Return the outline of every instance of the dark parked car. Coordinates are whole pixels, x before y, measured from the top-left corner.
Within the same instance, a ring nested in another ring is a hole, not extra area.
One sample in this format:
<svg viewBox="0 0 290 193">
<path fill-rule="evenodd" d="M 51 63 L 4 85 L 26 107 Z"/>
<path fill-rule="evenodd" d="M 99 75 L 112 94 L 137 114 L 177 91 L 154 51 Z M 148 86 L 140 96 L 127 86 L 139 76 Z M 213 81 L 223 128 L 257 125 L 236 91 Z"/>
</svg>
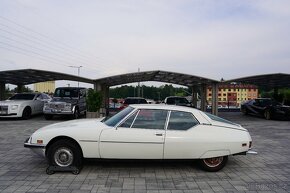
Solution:
<svg viewBox="0 0 290 193">
<path fill-rule="evenodd" d="M 148 101 L 147 103 L 146 99 L 139 97 L 129 97 L 125 98 L 125 99 L 122 106 L 121 105 L 120 110 L 132 104 L 148 104 Z"/>
<path fill-rule="evenodd" d="M 241 112 L 244 114 L 253 114 L 261 116 L 268 120 L 273 119 L 290 119 L 290 106 L 286 106 L 272 99 L 268 98 L 258 98 L 256 99 L 250 100 L 246 102 L 241 105 Z"/>
<path fill-rule="evenodd" d="M 189 107 L 193 105 L 184 97 L 176 96 L 168 96 L 170 97 L 166 97 L 164 101 L 165 104 L 172 105 L 184 106 L 188 106 Z"/>
</svg>

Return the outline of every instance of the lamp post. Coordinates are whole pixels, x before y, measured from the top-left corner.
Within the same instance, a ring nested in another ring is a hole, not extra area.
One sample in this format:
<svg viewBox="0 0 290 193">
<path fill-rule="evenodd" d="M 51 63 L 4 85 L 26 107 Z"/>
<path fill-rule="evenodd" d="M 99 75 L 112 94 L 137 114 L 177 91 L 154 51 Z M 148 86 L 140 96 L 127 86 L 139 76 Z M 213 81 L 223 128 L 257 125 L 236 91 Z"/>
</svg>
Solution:
<svg viewBox="0 0 290 193">
<path fill-rule="evenodd" d="M 80 74 L 80 68 L 84 66 L 68 66 L 74 68 L 78 68 L 78 78 Z M 79 80 L 78 82 L 78 88 L 79 86 Z"/>
</svg>

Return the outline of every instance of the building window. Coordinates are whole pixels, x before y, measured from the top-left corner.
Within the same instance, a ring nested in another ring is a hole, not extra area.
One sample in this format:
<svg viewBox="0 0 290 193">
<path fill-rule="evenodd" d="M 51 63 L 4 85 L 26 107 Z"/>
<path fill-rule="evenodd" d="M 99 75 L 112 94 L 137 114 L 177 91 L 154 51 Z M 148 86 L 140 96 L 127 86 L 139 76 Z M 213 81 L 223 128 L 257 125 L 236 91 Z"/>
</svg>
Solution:
<svg viewBox="0 0 290 193">
<path fill-rule="evenodd" d="M 224 93 L 223 96 L 226 96 L 226 93 Z"/>
<path fill-rule="evenodd" d="M 221 96 L 220 92 L 218 95 L 219 96 Z"/>
<path fill-rule="evenodd" d="M 226 91 L 226 89 L 223 89 L 223 91 Z"/>
<path fill-rule="evenodd" d="M 221 98 L 218 98 L 219 101 L 221 101 Z"/>
<path fill-rule="evenodd" d="M 213 94 L 209 93 L 209 97 L 210 96 Z"/>
</svg>

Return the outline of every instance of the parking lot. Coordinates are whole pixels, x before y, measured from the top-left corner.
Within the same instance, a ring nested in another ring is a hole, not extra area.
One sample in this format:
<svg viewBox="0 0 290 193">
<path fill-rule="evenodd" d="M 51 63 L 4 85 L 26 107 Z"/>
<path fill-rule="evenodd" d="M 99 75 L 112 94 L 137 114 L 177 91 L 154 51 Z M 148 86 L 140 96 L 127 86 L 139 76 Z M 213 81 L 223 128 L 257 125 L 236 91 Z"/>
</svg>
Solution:
<svg viewBox="0 0 290 193">
<path fill-rule="evenodd" d="M 43 126 L 65 120 L 53 120 L 49 121 L 45 120 L 43 116 L 36 116 L 29 120 L 5 119 L 0 119 L 0 192 L 85 192 L 113 192 L 117 193 L 121 192 L 128 193 L 132 192 L 141 193 L 145 192 L 156 193 L 218 192 L 247 192 L 251 191 L 256 192 L 290 192 L 290 121 L 277 121 L 273 120 L 267 121 L 261 118 L 249 116 L 244 116 L 239 112 L 223 112 L 218 115 L 240 124 L 249 130 L 253 139 L 253 149 L 258 152 L 258 155 L 236 156 L 230 156 L 228 163 L 224 169 L 216 173 L 205 172 L 198 167 L 195 162 L 181 161 L 177 162 L 171 161 L 106 161 L 86 160 L 83 169 L 79 175 L 74 175 L 68 172 L 59 172 L 52 175 L 47 175 L 45 171 L 47 166 L 46 160 L 36 155 L 28 149 L 23 147 L 24 140 L 31 135 L 34 131 Z"/>
</svg>

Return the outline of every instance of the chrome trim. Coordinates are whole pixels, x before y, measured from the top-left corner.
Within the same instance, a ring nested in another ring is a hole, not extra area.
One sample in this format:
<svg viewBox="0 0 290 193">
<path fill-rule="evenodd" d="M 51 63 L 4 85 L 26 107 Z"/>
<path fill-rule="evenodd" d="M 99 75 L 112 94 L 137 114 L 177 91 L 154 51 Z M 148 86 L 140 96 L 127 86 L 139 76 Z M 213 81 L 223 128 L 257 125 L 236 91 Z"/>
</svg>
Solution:
<svg viewBox="0 0 290 193">
<path fill-rule="evenodd" d="M 259 154 L 257 152 L 252 150 L 249 150 L 245 153 L 249 154 L 256 155 Z"/>
</svg>

